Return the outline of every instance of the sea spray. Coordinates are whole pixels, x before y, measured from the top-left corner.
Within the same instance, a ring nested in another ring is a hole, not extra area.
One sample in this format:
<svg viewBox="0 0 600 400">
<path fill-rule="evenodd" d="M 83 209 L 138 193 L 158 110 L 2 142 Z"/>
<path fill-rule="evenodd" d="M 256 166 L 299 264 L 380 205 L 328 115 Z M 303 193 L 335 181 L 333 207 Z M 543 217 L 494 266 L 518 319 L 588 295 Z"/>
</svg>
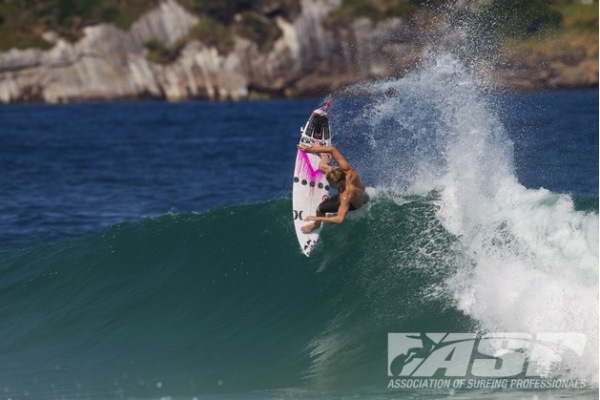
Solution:
<svg viewBox="0 0 600 400">
<path fill-rule="evenodd" d="M 557 374 L 587 379 L 597 386 L 598 366 L 598 213 L 575 211 L 571 195 L 554 193 L 542 188 L 527 188 L 519 183 L 515 173 L 513 144 L 500 118 L 496 97 L 454 56 L 441 53 L 424 62 L 421 69 L 397 80 L 357 85 L 347 89 L 346 93 L 368 94 L 368 99 L 360 110 L 360 132 L 361 158 L 357 164 L 369 181 L 380 188 L 379 193 L 391 190 L 403 198 L 435 192 L 439 194 L 436 204 L 436 216 L 448 233 L 456 237 L 463 253 L 461 258 L 453 255 L 452 274 L 446 278 L 439 296 L 449 296 L 454 307 L 476 320 L 477 329 L 487 332 L 579 332 L 587 336 L 587 346 L 581 359 L 568 361 L 553 369 Z"/>
</svg>

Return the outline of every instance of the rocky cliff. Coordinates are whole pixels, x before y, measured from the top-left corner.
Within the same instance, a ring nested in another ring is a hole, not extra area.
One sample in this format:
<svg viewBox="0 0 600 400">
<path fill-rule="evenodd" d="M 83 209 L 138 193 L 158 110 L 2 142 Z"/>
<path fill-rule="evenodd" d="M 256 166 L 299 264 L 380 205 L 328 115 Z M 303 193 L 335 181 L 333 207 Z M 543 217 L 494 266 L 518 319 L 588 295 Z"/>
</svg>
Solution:
<svg viewBox="0 0 600 400">
<path fill-rule="evenodd" d="M 272 18 L 281 33 L 267 49 L 240 35 L 233 35 L 232 51 L 223 51 L 198 39 L 184 40 L 198 22 L 198 17 L 192 14 L 174 0 L 165 0 L 155 9 L 145 14 L 126 32 L 110 24 L 101 24 L 84 28 L 84 37 L 75 43 L 67 42 L 51 32 L 45 34 L 45 40 L 55 42 L 50 50 L 13 50 L 0 54 L 0 102 L 44 102 L 51 103 L 106 99 L 143 98 L 147 97 L 174 100 L 193 98 L 216 99 L 241 99 L 270 96 L 318 96 L 357 81 L 402 75 L 407 69 L 413 68 L 423 52 L 437 42 L 453 40 L 447 26 L 418 13 L 409 19 L 392 18 L 374 22 L 366 18 L 356 18 L 343 24 L 324 24 L 328 13 L 340 6 L 342 0 L 301 0 L 301 10 L 291 19 L 275 14 Z M 571 57 L 550 59 L 542 64 L 539 60 L 507 59 L 490 72 L 492 79 L 508 87 L 524 88 L 589 86 L 598 84 L 598 57 L 584 54 L 578 59 Z M 175 57 L 167 63 L 152 62 L 147 44 L 156 40 L 166 47 L 180 45 Z"/>
</svg>

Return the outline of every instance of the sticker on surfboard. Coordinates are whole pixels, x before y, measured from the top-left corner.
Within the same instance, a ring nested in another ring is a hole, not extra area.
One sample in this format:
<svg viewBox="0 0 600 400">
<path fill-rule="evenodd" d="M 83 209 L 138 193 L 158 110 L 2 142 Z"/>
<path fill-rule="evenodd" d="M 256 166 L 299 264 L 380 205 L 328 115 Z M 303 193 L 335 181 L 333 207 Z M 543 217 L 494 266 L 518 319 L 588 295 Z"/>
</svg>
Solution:
<svg viewBox="0 0 600 400">
<path fill-rule="evenodd" d="M 293 180 L 293 190 L 292 199 L 294 224 L 297 237 L 302 251 L 306 256 L 310 255 L 318 240 L 322 226 L 309 233 L 303 233 L 301 229 L 304 225 L 308 224 L 307 217 L 316 215 L 316 211 L 319 204 L 329 198 L 329 185 L 324 174 L 319 168 L 320 158 L 318 154 L 309 154 L 297 149 Z M 306 123 L 301 129 L 299 143 L 310 145 L 316 142 L 322 145 L 331 145 L 331 135 L 327 111 L 332 103 L 330 99 L 324 106 L 313 111 Z"/>
</svg>

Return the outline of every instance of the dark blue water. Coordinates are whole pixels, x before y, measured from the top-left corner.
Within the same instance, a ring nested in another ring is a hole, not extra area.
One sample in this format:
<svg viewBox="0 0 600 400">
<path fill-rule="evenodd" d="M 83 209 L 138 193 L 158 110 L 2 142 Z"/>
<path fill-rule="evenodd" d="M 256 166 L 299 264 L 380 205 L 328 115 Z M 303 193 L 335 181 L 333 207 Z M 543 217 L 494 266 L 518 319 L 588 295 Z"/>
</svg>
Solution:
<svg viewBox="0 0 600 400">
<path fill-rule="evenodd" d="M 583 91 L 553 91 L 527 94 L 505 95 L 505 106 L 503 120 L 515 144 L 515 164 L 520 182 L 531 188 L 544 187 L 556 192 L 569 193 L 582 197 L 593 198 L 598 196 L 598 94 L 595 89 Z"/>
<path fill-rule="evenodd" d="M 305 100 L 238 103 L 218 103 L 196 102 L 171 104 L 154 102 L 69 105 L 61 106 L 5 106 L 0 109 L 1 186 L 3 195 L 0 200 L 0 244 L 4 247 L 40 242 L 93 232 L 111 224 L 169 212 L 199 211 L 228 204 L 252 203 L 290 196 L 290 172 L 293 166 L 295 140 L 306 117 L 320 102 Z M 554 192 L 574 194 L 576 198 L 598 198 L 598 93 L 594 90 L 582 91 L 557 91 L 503 96 L 502 119 L 515 145 L 515 163 L 518 179 L 526 186 L 532 188 L 544 187 Z M 344 139 L 341 145 L 344 150 L 353 146 Z M 360 157 L 360 148 L 348 157 Z"/>
<path fill-rule="evenodd" d="M 143 103 L 86 104 L 63 106 L 7 106 L 0 109 L 0 140 L 3 195 L 0 206 L 0 241 L 3 247 L 49 240 L 96 231 L 102 227 L 127 220 L 170 212 L 199 211 L 226 204 L 252 203 L 290 195 L 289 172 L 293 167 L 294 142 L 301 125 L 318 101 L 273 101 L 252 103 L 213 103 L 201 102 L 174 104 L 148 102 Z"/>
</svg>

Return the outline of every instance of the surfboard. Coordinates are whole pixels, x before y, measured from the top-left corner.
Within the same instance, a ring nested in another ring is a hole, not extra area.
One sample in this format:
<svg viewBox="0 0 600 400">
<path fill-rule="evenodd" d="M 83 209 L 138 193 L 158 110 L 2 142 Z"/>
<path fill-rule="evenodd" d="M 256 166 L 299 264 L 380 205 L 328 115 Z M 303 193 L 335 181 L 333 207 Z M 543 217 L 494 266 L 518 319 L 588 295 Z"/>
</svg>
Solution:
<svg viewBox="0 0 600 400">
<path fill-rule="evenodd" d="M 293 192 L 292 196 L 294 227 L 302 252 L 308 257 L 318 241 L 322 226 L 310 233 L 306 234 L 301 231 L 302 227 L 307 224 L 306 217 L 315 215 L 318 205 L 329 198 L 329 185 L 323 172 L 319 169 L 320 157 L 316 154 L 309 154 L 297 149 L 293 181 Z M 306 123 L 301 129 L 299 143 L 311 145 L 316 142 L 322 145 L 331 145 L 331 135 L 327 111 L 331 104 L 331 99 L 323 106 L 313 111 Z"/>
</svg>

